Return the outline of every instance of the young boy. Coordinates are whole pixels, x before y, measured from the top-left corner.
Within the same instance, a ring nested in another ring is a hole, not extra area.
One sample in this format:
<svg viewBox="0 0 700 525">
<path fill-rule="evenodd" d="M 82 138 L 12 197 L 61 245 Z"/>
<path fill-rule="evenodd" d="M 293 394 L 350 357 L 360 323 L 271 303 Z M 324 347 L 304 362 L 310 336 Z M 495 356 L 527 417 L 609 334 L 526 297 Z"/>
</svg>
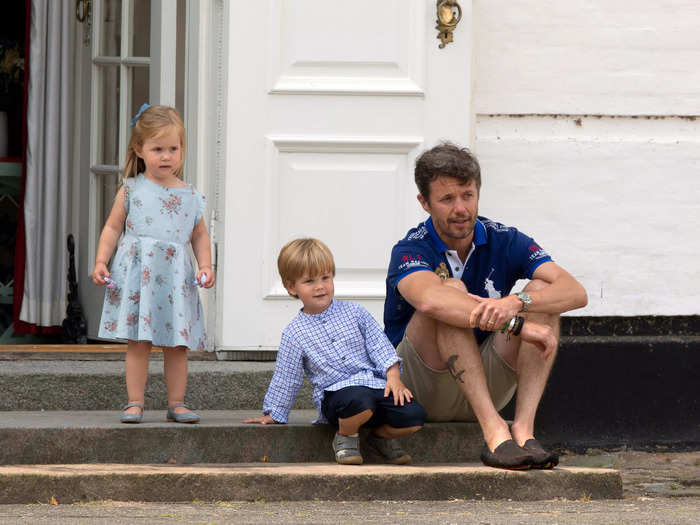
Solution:
<svg viewBox="0 0 700 525">
<path fill-rule="evenodd" d="M 243 421 L 263 424 L 286 423 L 293 403 L 302 385 L 304 371 L 313 386 L 313 402 L 319 412 L 319 423 L 327 422 L 339 428 L 332 443 L 336 461 L 341 464 L 362 464 L 358 431 L 362 425 L 373 428 L 367 443 L 391 464 L 408 464 L 412 458 L 403 451 L 397 438 L 414 433 L 422 427 L 426 417 L 423 407 L 412 399 L 412 394 L 401 381 L 399 366 L 400 359 L 379 325 L 367 310 L 355 303 L 334 300 L 334 286 L 335 266 L 331 252 L 324 243 L 316 239 L 304 238 L 292 241 L 283 247 L 278 258 L 278 267 L 283 283 L 289 294 L 302 300 L 303 308 L 283 332 L 273 376 L 263 403 L 263 416 Z"/>
</svg>

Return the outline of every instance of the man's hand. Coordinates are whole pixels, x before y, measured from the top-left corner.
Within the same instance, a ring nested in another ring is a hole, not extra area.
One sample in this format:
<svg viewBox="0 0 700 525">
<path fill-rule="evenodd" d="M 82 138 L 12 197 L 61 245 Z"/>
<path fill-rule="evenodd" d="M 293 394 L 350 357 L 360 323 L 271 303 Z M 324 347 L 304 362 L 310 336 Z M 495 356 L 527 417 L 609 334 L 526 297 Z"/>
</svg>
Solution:
<svg viewBox="0 0 700 525">
<path fill-rule="evenodd" d="M 413 396 L 409 389 L 405 386 L 401 380 L 397 378 L 388 378 L 384 392 L 384 397 L 388 397 L 390 393 L 393 394 L 394 404 L 404 406 L 404 403 L 409 403 Z"/>
<path fill-rule="evenodd" d="M 528 321 L 524 322 L 520 336 L 523 340 L 535 345 L 541 351 L 544 358 L 547 358 L 555 349 L 557 344 L 557 340 L 551 327 L 550 326 Z"/>
<path fill-rule="evenodd" d="M 243 423 L 257 423 L 265 425 L 268 424 L 277 424 L 277 420 L 276 422 L 269 414 L 267 414 L 260 417 L 255 418 L 251 418 L 243 420 Z"/>
<path fill-rule="evenodd" d="M 485 331 L 497 331 L 502 329 L 504 325 L 517 315 L 522 306 L 522 301 L 512 294 L 502 298 L 484 298 L 470 293 L 469 296 L 480 303 L 471 311 L 469 319 L 469 325 L 473 328 L 477 327 Z"/>
</svg>

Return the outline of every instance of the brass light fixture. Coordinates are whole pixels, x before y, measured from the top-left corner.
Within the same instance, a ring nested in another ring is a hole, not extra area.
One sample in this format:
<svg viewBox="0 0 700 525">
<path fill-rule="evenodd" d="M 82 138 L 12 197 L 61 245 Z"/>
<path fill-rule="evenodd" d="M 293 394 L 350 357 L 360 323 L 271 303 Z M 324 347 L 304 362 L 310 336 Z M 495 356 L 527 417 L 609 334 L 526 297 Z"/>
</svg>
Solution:
<svg viewBox="0 0 700 525">
<path fill-rule="evenodd" d="M 436 28 L 439 32 L 437 36 L 441 41 L 439 48 L 444 48 L 448 43 L 453 42 L 453 32 L 462 17 L 462 11 L 460 6 L 456 0 L 437 0 L 437 24 Z"/>
</svg>

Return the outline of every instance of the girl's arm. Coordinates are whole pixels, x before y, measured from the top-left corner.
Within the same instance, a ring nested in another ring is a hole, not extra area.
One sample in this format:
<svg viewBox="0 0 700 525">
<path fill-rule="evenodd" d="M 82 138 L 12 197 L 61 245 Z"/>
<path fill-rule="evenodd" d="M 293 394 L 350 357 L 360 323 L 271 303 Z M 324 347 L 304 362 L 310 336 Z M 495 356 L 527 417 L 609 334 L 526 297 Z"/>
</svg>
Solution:
<svg viewBox="0 0 700 525">
<path fill-rule="evenodd" d="M 125 198 L 125 190 L 123 185 L 116 194 L 112 209 L 100 236 L 97 251 L 96 260 L 92 275 L 93 282 L 98 285 L 105 285 L 104 277 L 110 277 L 107 265 L 114 251 L 120 236 L 124 228 L 124 224 L 126 219 Z"/>
<path fill-rule="evenodd" d="M 211 242 L 203 217 L 194 228 L 191 238 L 191 242 L 194 254 L 198 264 L 199 270 L 195 278 L 200 281 L 203 273 L 207 275 L 206 281 L 201 285 L 205 288 L 211 288 L 215 282 L 215 276 L 211 264 Z"/>
</svg>

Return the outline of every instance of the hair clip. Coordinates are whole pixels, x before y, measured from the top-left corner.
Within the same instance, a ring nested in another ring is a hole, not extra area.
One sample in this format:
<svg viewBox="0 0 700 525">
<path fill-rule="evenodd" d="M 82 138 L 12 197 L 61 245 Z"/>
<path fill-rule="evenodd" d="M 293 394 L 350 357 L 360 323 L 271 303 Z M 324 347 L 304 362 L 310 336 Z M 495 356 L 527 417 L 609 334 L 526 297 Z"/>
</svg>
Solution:
<svg viewBox="0 0 700 525">
<path fill-rule="evenodd" d="M 206 274 L 202 274 L 201 278 L 199 280 L 195 279 L 193 280 L 191 284 L 194 286 L 199 286 L 199 287 L 203 286 L 206 282 L 207 280 L 207 276 Z"/>
<path fill-rule="evenodd" d="M 144 111 L 151 107 L 149 103 L 144 103 L 140 108 L 137 113 L 131 121 L 130 126 L 134 127 L 136 123 Z"/>
<path fill-rule="evenodd" d="M 112 289 L 116 288 L 116 282 L 112 279 L 109 277 L 103 277 L 104 282 L 105 280 L 106 286 L 107 288 Z"/>
</svg>

